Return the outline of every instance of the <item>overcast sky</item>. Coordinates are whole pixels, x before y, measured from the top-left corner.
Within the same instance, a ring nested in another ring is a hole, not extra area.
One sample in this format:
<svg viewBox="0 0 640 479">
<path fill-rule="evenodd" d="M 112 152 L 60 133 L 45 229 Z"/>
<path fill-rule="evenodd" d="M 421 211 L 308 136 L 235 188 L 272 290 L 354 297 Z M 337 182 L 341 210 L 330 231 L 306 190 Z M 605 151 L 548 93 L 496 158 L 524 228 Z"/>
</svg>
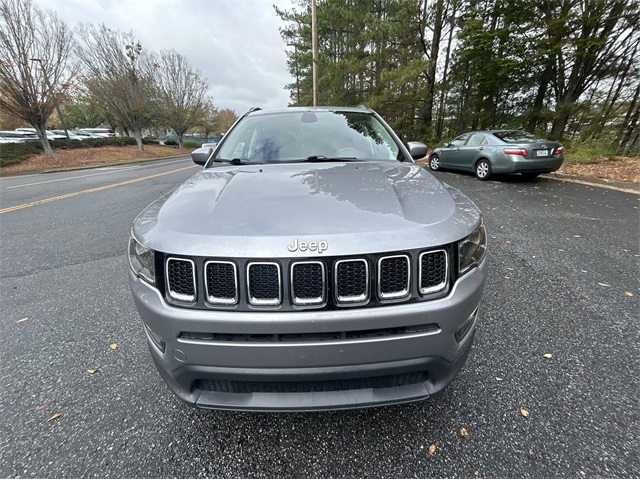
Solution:
<svg viewBox="0 0 640 479">
<path fill-rule="evenodd" d="M 151 50 L 174 49 L 179 53 L 185 55 L 194 68 L 199 70 L 209 80 L 211 97 L 218 108 L 230 108 L 241 114 L 256 105 L 263 108 L 286 107 L 289 101 L 289 92 L 283 87 L 293 81 L 286 68 L 285 43 L 280 37 L 279 28 L 284 24 L 276 14 L 273 5 L 286 10 L 292 10 L 291 0 L 34 0 L 34 4 L 44 9 L 52 10 L 73 29 L 80 22 L 99 24 L 103 23 L 109 28 L 125 32 L 132 31 L 143 47 Z"/>
</svg>

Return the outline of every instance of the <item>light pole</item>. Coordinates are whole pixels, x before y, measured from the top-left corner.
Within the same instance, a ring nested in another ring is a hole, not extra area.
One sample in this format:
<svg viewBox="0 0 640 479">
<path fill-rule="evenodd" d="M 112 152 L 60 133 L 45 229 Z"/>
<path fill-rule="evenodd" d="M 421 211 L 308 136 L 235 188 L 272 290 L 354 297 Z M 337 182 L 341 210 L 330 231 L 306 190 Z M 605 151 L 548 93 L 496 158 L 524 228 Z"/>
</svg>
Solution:
<svg viewBox="0 0 640 479">
<path fill-rule="evenodd" d="M 317 66 L 317 31 L 316 8 L 316 0 L 312 0 L 312 65 L 313 87 L 313 105 L 314 107 L 318 105 L 318 87 L 317 83 L 318 79 Z"/>
<path fill-rule="evenodd" d="M 52 90 L 52 94 L 54 101 L 54 107 L 57 114 L 59 118 L 66 136 L 69 140 L 69 135 L 61 112 L 57 100 L 57 96 L 50 83 L 47 75 L 43 68 L 42 59 L 38 58 L 30 58 L 30 60 L 34 62 L 38 62 L 43 75 L 44 81 L 46 82 L 46 86 L 51 92 Z"/>
</svg>

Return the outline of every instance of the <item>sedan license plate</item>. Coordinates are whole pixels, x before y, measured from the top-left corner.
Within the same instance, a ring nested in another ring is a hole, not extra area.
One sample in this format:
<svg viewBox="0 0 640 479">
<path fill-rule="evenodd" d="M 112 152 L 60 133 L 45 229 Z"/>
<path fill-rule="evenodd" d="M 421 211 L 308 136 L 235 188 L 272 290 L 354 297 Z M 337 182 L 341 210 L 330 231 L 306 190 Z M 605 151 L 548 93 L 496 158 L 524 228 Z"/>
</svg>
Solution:
<svg viewBox="0 0 640 479">
<path fill-rule="evenodd" d="M 544 149 L 538 149 L 540 150 L 536 150 L 536 157 L 547 157 L 548 155 L 548 150 Z"/>
</svg>

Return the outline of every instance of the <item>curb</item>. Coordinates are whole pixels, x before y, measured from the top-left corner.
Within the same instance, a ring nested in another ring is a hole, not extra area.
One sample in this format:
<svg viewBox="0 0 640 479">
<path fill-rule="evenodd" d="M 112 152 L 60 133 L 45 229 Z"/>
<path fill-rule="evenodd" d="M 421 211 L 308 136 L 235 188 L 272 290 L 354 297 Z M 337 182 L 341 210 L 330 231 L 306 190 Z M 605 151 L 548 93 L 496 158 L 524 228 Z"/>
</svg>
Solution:
<svg viewBox="0 0 640 479">
<path fill-rule="evenodd" d="M 578 175 L 556 172 L 552 172 L 554 173 L 542 174 L 538 177 L 551 180 L 571 182 L 583 184 L 598 187 L 617 190 L 631 193 L 640 194 L 640 184 L 632 182 L 628 182 L 592 177 L 587 177 Z M 427 162 L 426 161 L 419 160 L 415 163 L 429 170 Z"/>
<path fill-rule="evenodd" d="M 614 180 L 592 177 L 588 177 L 577 175 L 563 173 L 557 172 L 540 175 L 541 178 L 579 183 L 599 187 L 618 190 L 638 194 L 640 194 L 640 184 L 632 182 L 626 182 Z"/>
<path fill-rule="evenodd" d="M 87 164 L 64 167 L 54 167 L 50 169 L 34 170 L 7 173 L 3 173 L 1 168 L 0 171 L 0 177 L 8 177 L 24 175 L 41 174 L 89 169 L 95 168 L 147 162 L 169 159 L 176 158 L 188 158 L 190 154 L 182 154 L 180 155 L 172 155 L 160 157 L 138 159 L 120 160 Z"/>
</svg>

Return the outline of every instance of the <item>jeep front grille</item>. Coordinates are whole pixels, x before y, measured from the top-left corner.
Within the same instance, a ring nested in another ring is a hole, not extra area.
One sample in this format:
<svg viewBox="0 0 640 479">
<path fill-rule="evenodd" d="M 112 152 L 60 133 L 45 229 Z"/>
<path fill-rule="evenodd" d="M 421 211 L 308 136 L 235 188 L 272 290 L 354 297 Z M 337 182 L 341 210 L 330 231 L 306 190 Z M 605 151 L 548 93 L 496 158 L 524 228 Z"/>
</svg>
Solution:
<svg viewBox="0 0 640 479">
<path fill-rule="evenodd" d="M 249 303 L 253 305 L 272 306 L 281 304 L 281 282 L 280 267 L 278 263 L 268 262 L 255 262 L 249 264 L 247 271 L 247 279 Z"/>
<path fill-rule="evenodd" d="M 205 287 L 207 295 L 207 302 L 214 304 L 225 304 L 229 305 L 238 303 L 238 285 L 236 267 L 235 263 L 224 261 L 209 261 L 205 263 Z"/>
<path fill-rule="evenodd" d="M 168 258 L 166 272 L 166 278 L 168 286 L 168 292 L 170 297 L 176 300 L 181 301 L 193 302 L 196 298 L 195 277 L 195 269 L 194 262 L 188 259 Z"/>
<path fill-rule="evenodd" d="M 357 303 L 366 301 L 368 299 L 369 287 L 369 279 L 368 264 L 365 259 L 357 259 L 353 260 L 340 260 L 336 262 L 335 286 L 336 296 L 337 303 Z"/>
<path fill-rule="evenodd" d="M 446 288 L 448 280 L 448 255 L 445 249 L 426 252 L 420 255 L 420 291 L 423 295 L 437 292 Z"/>
<path fill-rule="evenodd" d="M 298 305 L 315 305 L 325 303 L 326 278 L 324 263 L 317 261 L 308 261 L 306 262 L 296 262 L 291 264 L 291 296 L 293 304 Z"/>
<path fill-rule="evenodd" d="M 217 308 L 244 311 L 255 309 L 278 309 L 286 311 L 305 309 L 323 309 L 375 306 L 440 298 L 446 295 L 455 279 L 450 271 L 458 271 L 450 266 L 451 256 L 449 246 L 434 250 L 414 250 L 402 252 L 370 254 L 357 257 L 276 258 L 267 260 L 236 258 L 181 258 L 165 256 L 165 288 L 168 301 L 178 306 L 206 309 Z"/>
<path fill-rule="evenodd" d="M 383 257 L 379 259 L 378 272 L 378 293 L 381 299 L 390 299 L 406 297 L 409 293 L 410 279 L 410 260 L 408 256 L 404 255 L 397 255 L 395 256 Z"/>
</svg>

